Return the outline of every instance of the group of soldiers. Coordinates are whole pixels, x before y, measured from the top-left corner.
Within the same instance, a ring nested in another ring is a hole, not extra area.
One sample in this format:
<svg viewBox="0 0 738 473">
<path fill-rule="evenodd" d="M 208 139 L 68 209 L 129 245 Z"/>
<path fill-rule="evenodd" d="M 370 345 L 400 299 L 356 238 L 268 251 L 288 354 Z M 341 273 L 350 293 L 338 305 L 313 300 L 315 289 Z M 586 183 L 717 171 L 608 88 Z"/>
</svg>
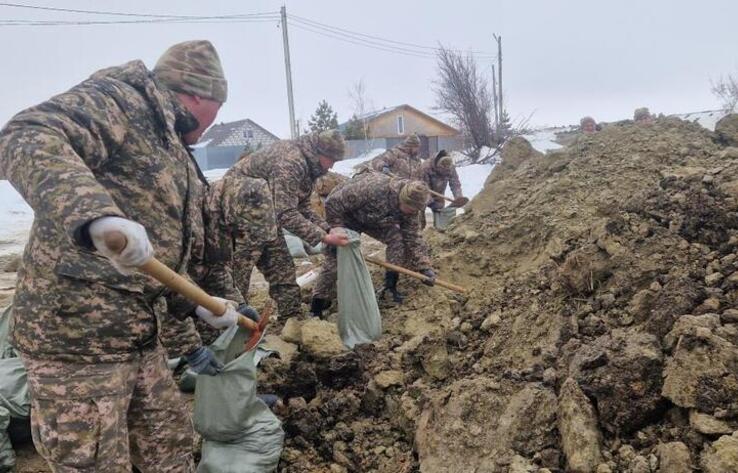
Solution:
<svg viewBox="0 0 738 473">
<path fill-rule="evenodd" d="M 640 125 L 651 125 L 654 121 L 654 116 L 652 115 L 647 107 L 641 107 L 634 110 L 633 122 Z M 599 131 L 602 127 L 590 116 L 585 116 L 580 121 L 580 130 L 582 133 L 589 134 Z"/>
<path fill-rule="evenodd" d="M 345 154 L 344 140 L 338 131 L 326 131 L 279 142 L 241 157 L 219 182 L 209 185 L 189 150 L 212 123 L 227 97 L 227 83 L 217 51 L 209 41 L 187 41 L 168 48 L 151 71 L 139 60 L 98 71 L 87 80 L 41 104 L 18 113 L 0 132 L 0 170 L 34 210 L 35 218 L 19 271 L 11 327 L 11 340 L 26 366 L 32 407 L 32 432 L 35 445 L 54 472 L 130 472 L 132 464 L 141 472 L 194 472 L 191 419 L 165 362 L 168 357 L 183 356 L 196 373 L 215 376 L 222 367 L 202 341 L 195 320 L 218 331 L 235 325 L 242 313 L 256 320 L 260 315 L 246 304 L 253 266 L 263 273 L 282 317 L 301 317 L 303 310 L 293 262 L 282 234 L 286 229 L 311 245 L 324 244 L 324 264 L 312 296 L 310 313 L 318 317 L 330 306 L 336 282 L 336 248 L 349 243 L 343 227 L 363 232 L 387 244 L 387 261 L 422 272 L 431 286 L 436 277 L 419 231 L 426 206 L 438 210 L 444 201 L 429 199 L 428 186 L 442 193 L 449 182 L 455 196 L 462 192 L 451 158 L 442 154 L 424 161 L 419 158 L 420 141 L 415 135 L 379 156 L 350 179 L 342 179 L 325 197 L 324 219 L 309 207 L 314 185 Z M 227 312 L 219 316 L 186 300 L 136 270 L 153 257 L 227 302 Z M 388 271 L 383 289 L 401 303 L 397 272 Z M 122 251 L 108 246 L 112 232 L 122 233 L 127 244 Z"/>
</svg>

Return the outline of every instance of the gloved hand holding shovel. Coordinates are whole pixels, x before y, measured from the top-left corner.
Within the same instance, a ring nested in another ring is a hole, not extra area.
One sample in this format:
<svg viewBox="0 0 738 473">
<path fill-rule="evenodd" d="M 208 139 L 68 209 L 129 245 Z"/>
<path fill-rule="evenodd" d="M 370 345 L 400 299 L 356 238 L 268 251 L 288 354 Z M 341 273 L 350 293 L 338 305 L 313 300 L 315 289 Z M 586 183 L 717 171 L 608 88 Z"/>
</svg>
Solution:
<svg viewBox="0 0 738 473">
<path fill-rule="evenodd" d="M 135 222 L 117 217 L 103 217 L 91 223 L 89 227 L 89 233 L 97 251 L 109 258 L 115 267 L 125 274 L 129 274 L 136 269 L 152 277 L 168 288 L 199 305 L 196 311 L 197 315 L 216 328 L 226 328 L 236 324 L 250 331 L 251 335 L 246 343 L 245 351 L 255 348 L 268 322 L 268 314 L 264 315 L 258 323 L 245 316 L 240 314 L 221 299 L 212 297 L 199 287 L 154 258 L 153 250 L 143 226 Z"/>
</svg>

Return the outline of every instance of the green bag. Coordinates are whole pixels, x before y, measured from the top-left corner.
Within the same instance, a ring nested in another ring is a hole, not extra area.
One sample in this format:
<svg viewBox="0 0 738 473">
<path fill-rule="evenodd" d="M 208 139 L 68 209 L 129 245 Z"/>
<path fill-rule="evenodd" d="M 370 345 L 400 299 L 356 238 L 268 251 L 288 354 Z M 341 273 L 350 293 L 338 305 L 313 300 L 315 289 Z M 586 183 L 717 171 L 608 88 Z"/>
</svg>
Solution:
<svg viewBox="0 0 738 473">
<path fill-rule="evenodd" d="M 433 218 L 434 228 L 439 229 L 445 229 L 451 222 L 455 217 L 457 208 L 452 207 L 446 207 L 437 211 L 433 211 Z"/>
<path fill-rule="evenodd" d="M 0 472 L 4 473 L 7 472 L 9 473 L 13 471 L 16 463 L 16 457 L 7 431 L 10 421 L 11 416 L 9 411 L 1 406 L 0 409 Z"/>
<path fill-rule="evenodd" d="M 198 473 L 268 473 L 276 470 L 283 446 L 284 436 L 280 421 L 256 395 L 256 349 L 242 354 L 245 341 L 249 338 L 249 332 L 235 325 L 223 333 L 210 347 L 218 360 L 225 364 L 223 371 L 216 376 L 197 375 L 193 418 L 196 431 L 203 437 L 202 458 L 197 468 Z"/>
<path fill-rule="evenodd" d="M 17 354 L 8 341 L 10 320 L 12 316 L 12 304 L 2 310 L 0 317 L 0 473 L 11 472 L 15 468 L 16 459 L 8 431 L 8 427 L 12 418 L 27 419 L 30 415 L 30 399 L 28 389 L 26 370 Z M 30 438 L 30 432 L 24 429 L 22 435 Z"/>
<path fill-rule="evenodd" d="M 338 269 L 337 284 L 338 306 L 338 330 L 344 345 L 352 349 L 355 345 L 372 342 L 380 337 L 382 332 L 381 318 L 371 277 L 361 252 L 360 243 L 360 234 L 352 230 L 344 229 L 349 238 L 349 245 L 337 248 L 337 265 Z"/>
</svg>

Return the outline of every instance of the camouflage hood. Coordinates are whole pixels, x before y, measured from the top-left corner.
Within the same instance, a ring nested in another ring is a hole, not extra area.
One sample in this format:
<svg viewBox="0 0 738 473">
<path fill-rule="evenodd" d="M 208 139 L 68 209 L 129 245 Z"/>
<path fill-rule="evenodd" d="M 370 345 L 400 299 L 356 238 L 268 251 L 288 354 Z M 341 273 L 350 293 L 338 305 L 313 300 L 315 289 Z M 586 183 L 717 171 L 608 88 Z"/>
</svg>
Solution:
<svg viewBox="0 0 738 473">
<path fill-rule="evenodd" d="M 172 124 L 179 134 L 184 134 L 197 128 L 199 124 L 196 118 L 183 106 L 172 92 L 155 79 L 152 72 L 148 70 L 143 62 L 139 60 L 134 60 L 119 66 L 114 66 L 97 71 L 89 78 L 94 80 L 106 78 L 122 82 L 134 88 L 146 97 L 156 112 L 158 120 L 164 125 Z"/>
</svg>

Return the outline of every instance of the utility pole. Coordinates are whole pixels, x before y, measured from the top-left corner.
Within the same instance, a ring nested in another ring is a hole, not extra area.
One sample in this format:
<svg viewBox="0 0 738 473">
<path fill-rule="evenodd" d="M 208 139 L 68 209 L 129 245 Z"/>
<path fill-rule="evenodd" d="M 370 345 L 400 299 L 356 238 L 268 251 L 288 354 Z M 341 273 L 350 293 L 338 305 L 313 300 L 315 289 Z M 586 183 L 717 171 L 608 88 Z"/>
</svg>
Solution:
<svg viewBox="0 0 738 473">
<path fill-rule="evenodd" d="M 493 36 L 497 43 L 498 49 L 498 89 L 498 94 L 499 116 L 500 121 L 502 121 L 504 116 L 503 96 L 502 65 L 502 48 L 501 43 L 502 39 L 501 36 L 493 35 Z"/>
<path fill-rule="evenodd" d="M 283 36 L 283 46 L 285 62 L 286 78 L 288 99 L 290 126 L 290 139 L 296 139 L 296 129 L 294 107 L 294 103 L 291 71 L 290 56 L 288 36 L 286 6 L 281 6 L 281 24 Z"/>
<path fill-rule="evenodd" d="M 492 64 L 492 80 L 493 104 L 496 134 L 496 138 L 499 139 L 500 129 L 500 124 L 498 110 L 497 85 L 496 87 L 496 73 L 494 64 Z"/>
</svg>

